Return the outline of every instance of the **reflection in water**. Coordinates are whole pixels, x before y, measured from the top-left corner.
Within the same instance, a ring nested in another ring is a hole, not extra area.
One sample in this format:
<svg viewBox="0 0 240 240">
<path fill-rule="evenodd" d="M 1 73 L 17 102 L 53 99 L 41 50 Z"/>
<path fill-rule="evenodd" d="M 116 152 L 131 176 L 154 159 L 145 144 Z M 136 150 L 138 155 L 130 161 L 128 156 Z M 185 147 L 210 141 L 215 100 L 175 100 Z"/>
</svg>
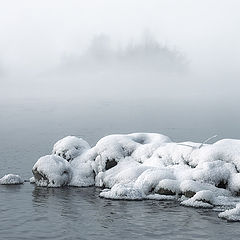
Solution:
<svg viewBox="0 0 240 240">
<path fill-rule="evenodd" d="M 21 191 L 21 189 L 23 186 L 22 184 L 18 185 L 18 184 L 16 185 L 1 185 L 2 191 L 4 191 L 8 193 L 16 193 Z"/>
</svg>

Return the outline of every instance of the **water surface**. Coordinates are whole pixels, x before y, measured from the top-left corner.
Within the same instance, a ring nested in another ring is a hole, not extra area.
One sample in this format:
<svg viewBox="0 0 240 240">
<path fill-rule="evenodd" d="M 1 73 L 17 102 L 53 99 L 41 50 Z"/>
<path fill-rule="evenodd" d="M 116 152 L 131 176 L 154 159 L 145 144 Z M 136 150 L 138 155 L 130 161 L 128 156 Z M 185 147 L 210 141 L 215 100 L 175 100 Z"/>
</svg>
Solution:
<svg viewBox="0 0 240 240">
<path fill-rule="evenodd" d="M 191 140 L 200 142 L 212 135 L 218 134 L 220 138 L 240 138 L 239 123 L 239 114 L 234 107 L 230 108 L 227 103 L 219 106 L 214 102 L 199 106 L 193 102 L 175 103 L 154 99 L 142 101 L 125 99 L 120 101 L 99 100 L 85 101 L 81 100 L 67 101 L 29 99 L 25 101 L 9 101 L 0 103 L 0 176 L 10 173 L 20 174 L 25 180 L 31 177 L 31 168 L 40 156 L 50 153 L 53 145 L 58 139 L 68 135 L 73 135 L 81 137 L 88 141 L 92 146 L 103 136 L 114 133 L 149 132 L 154 132 L 166 134 L 174 141 L 180 141 Z M 0 186 L 0 239 L 7 239 L 144 239 L 237 239 L 240 233 L 239 223 L 229 223 L 217 217 L 217 212 L 209 210 L 187 208 L 180 206 L 178 202 L 170 201 L 116 201 L 98 198 L 100 189 L 92 188 L 81 188 L 67 187 L 54 189 L 50 188 L 42 188 L 26 183 L 20 186 Z"/>
<path fill-rule="evenodd" d="M 41 188 L 28 184 L 21 186 L 1 186 L 0 189 L 1 202 L 0 207 L 1 214 L 0 223 L 0 235 L 2 239 L 234 239 L 238 238 L 240 231 L 238 223 L 229 223 L 217 218 L 217 213 L 209 210 L 195 209 L 180 206 L 178 202 L 170 201 L 115 201 L 99 198 L 99 189 L 93 187 L 89 188 L 76 188 L 72 187 L 58 188 Z"/>
</svg>

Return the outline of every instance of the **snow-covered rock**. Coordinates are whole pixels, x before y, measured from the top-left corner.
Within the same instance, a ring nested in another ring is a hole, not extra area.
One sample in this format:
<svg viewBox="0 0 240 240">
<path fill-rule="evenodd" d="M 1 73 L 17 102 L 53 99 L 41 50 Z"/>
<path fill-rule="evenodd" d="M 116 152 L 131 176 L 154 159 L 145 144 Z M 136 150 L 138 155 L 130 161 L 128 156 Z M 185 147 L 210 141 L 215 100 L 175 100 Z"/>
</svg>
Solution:
<svg viewBox="0 0 240 240">
<path fill-rule="evenodd" d="M 134 200 L 142 200 L 145 196 L 141 189 L 134 188 L 129 184 L 115 184 L 111 189 L 107 189 L 103 190 L 100 194 L 100 197 L 109 198 L 109 199 Z"/>
<path fill-rule="evenodd" d="M 150 133 L 133 133 L 135 134 L 119 135 L 110 135 L 103 138 L 98 141 L 96 145 L 93 149 L 95 151 L 96 155 L 95 159 L 93 159 L 96 163 L 95 171 L 99 172 L 110 169 L 106 165 L 111 161 L 113 166 L 117 164 L 120 160 L 127 157 L 131 157 L 136 161 L 142 163 L 147 159 L 151 157 L 156 149 L 160 146 L 172 141 L 166 136 L 160 134 Z"/>
<path fill-rule="evenodd" d="M 5 185 L 12 185 L 23 184 L 24 182 L 24 180 L 18 175 L 10 174 L 8 174 L 4 176 L 0 179 L 0 184 Z"/>
<path fill-rule="evenodd" d="M 29 180 L 30 183 L 33 184 L 35 183 L 35 177 L 31 177 Z"/>
<path fill-rule="evenodd" d="M 214 193 L 212 191 L 208 190 L 204 190 L 197 192 L 194 196 L 189 199 L 182 201 L 181 204 L 182 205 L 190 207 L 211 208 L 213 207 L 214 197 Z"/>
<path fill-rule="evenodd" d="M 70 136 L 58 141 L 54 146 L 52 155 L 48 155 L 39 159 L 33 168 L 34 177 L 37 185 L 56 187 L 65 185 L 76 186 L 88 186 L 95 185 L 99 187 L 106 188 L 101 192 L 100 196 L 105 198 L 118 199 L 138 200 L 143 199 L 178 199 L 183 206 L 216 208 L 217 206 L 226 207 L 235 207 L 238 200 L 235 196 L 240 194 L 240 140 L 226 139 L 221 140 L 213 144 L 186 142 L 177 143 L 173 142 L 166 136 L 160 134 L 148 133 L 133 133 L 135 134 L 117 135 L 112 135 L 104 137 L 97 142 L 96 146 L 90 148 L 89 144 L 80 138 Z"/>
<path fill-rule="evenodd" d="M 73 136 L 68 136 L 64 138 L 55 143 L 52 153 L 65 159 L 68 161 L 70 161 L 82 154 L 82 153 L 90 148 L 89 144 L 84 140 L 81 138 L 80 138 Z"/>
<path fill-rule="evenodd" d="M 84 160 L 80 158 L 77 158 L 70 162 L 70 166 L 72 170 L 72 176 L 71 180 L 69 184 L 70 186 L 74 186 L 85 187 L 95 185 L 95 174 L 92 167 L 92 162 L 90 161 L 84 161 Z"/>
<path fill-rule="evenodd" d="M 72 176 L 72 170 L 69 163 L 64 159 L 60 157 L 53 155 L 47 155 L 43 157 L 42 157 L 37 161 L 33 167 L 32 171 L 37 185 L 42 186 L 54 187 L 58 187 L 66 185 L 70 183 Z"/>
<path fill-rule="evenodd" d="M 218 214 L 220 215 L 217 215 L 221 218 L 231 221 L 240 221 L 240 203 L 238 203 L 235 208 L 228 210 L 225 211 Z"/>
<path fill-rule="evenodd" d="M 170 179 L 164 179 L 160 181 L 159 182 L 155 188 L 154 191 L 155 192 L 161 195 L 175 195 L 181 192 L 180 191 L 179 181 Z"/>
</svg>

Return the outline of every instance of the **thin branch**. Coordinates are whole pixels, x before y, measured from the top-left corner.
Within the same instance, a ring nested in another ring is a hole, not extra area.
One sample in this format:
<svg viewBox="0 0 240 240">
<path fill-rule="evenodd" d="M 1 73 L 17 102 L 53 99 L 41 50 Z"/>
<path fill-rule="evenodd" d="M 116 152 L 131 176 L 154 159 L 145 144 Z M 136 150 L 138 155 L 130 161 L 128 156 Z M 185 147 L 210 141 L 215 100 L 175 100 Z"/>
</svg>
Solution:
<svg viewBox="0 0 240 240">
<path fill-rule="evenodd" d="M 193 146 L 186 144 L 177 143 L 177 145 L 185 146 L 193 148 L 195 148 L 195 146 Z"/>
<path fill-rule="evenodd" d="M 205 144 L 214 138 L 218 137 L 216 136 L 218 135 L 215 135 L 211 137 L 202 142 L 200 146 L 199 145 L 199 149 Z"/>
<path fill-rule="evenodd" d="M 187 144 L 177 143 L 177 145 L 180 145 L 190 147 L 193 149 L 201 149 L 199 148 L 203 147 L 204 143 L 205 144 L 214 138 L 218 137 L 216 136 L 218 135 L 215 135 L 211 137 L 202 142 L 198 147 L 196 146 L 189 145 Z"/>
</svg>

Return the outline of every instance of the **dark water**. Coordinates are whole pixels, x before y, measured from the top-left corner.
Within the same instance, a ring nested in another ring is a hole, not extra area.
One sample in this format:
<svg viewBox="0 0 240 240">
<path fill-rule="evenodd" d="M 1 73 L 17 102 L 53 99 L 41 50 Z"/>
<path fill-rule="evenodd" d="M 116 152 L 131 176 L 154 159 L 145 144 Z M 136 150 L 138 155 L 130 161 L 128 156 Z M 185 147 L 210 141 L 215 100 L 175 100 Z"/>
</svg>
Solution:
<svg viewBox="0 0 240 240">
<path fill-rule="evenodd" d="M 218 219 L 216 213 L 205 210 L 198 210 L 179 206 L 177 202 L 157 201 L 114 201 L 98 198 L 99 190 L 95 188 L 61 188 L 57 189 L 45 188 L 39 188 L 29 184 L 22 186 L 3 186 L 0 188 L 1 200 L 0 209 L 1 213 L 0 224 L 0 229 L 1 239 L 110 239 L 235 239 L 240 234 L 239 223 L 228 223 Z"/>
<path fill-rule="evenodd" d="M 18 174 L 27 179 L 32 176 L 31 168 L 40 156 L 50 153 L 53 145 L 58 139 L 68 135 L 80 136 L 93 145 L 103 136 L 113 133 L 148 132 L 156 132 L 166 134 L 175 141 L 183 141 L 188 140 L 201 141 L 217 133 L 220 138 L 240 138 L 239 115 L 234 106 L 225 103 L 220 105 L 216 102 L 198 104 L 194 102 L 172 103 L 168 100 L 164 101 L 154 99 L 143 101 L 133 100 L 111 101 L 107 100 L 91 101 L 77 100 L 61 101 L 51 100 L 41 101 L 30 99 L 26 101 L 1 101 L 0 108 L 0 176 L 10 173 Z M 0 239 L 137 239 L 238 239 L 240 232 L 239 223 L 230 223 L 217 218 L 217 213 L 209 210 L 193 209 L 180 206 L 177 202 L 141 201 L 114 201 L 98 198 L 100 189 L 92 188 L 62 188 L 54 189 L 42 188 L 26 183 L 20 186 L 0 186 Z"/>
</svg>

